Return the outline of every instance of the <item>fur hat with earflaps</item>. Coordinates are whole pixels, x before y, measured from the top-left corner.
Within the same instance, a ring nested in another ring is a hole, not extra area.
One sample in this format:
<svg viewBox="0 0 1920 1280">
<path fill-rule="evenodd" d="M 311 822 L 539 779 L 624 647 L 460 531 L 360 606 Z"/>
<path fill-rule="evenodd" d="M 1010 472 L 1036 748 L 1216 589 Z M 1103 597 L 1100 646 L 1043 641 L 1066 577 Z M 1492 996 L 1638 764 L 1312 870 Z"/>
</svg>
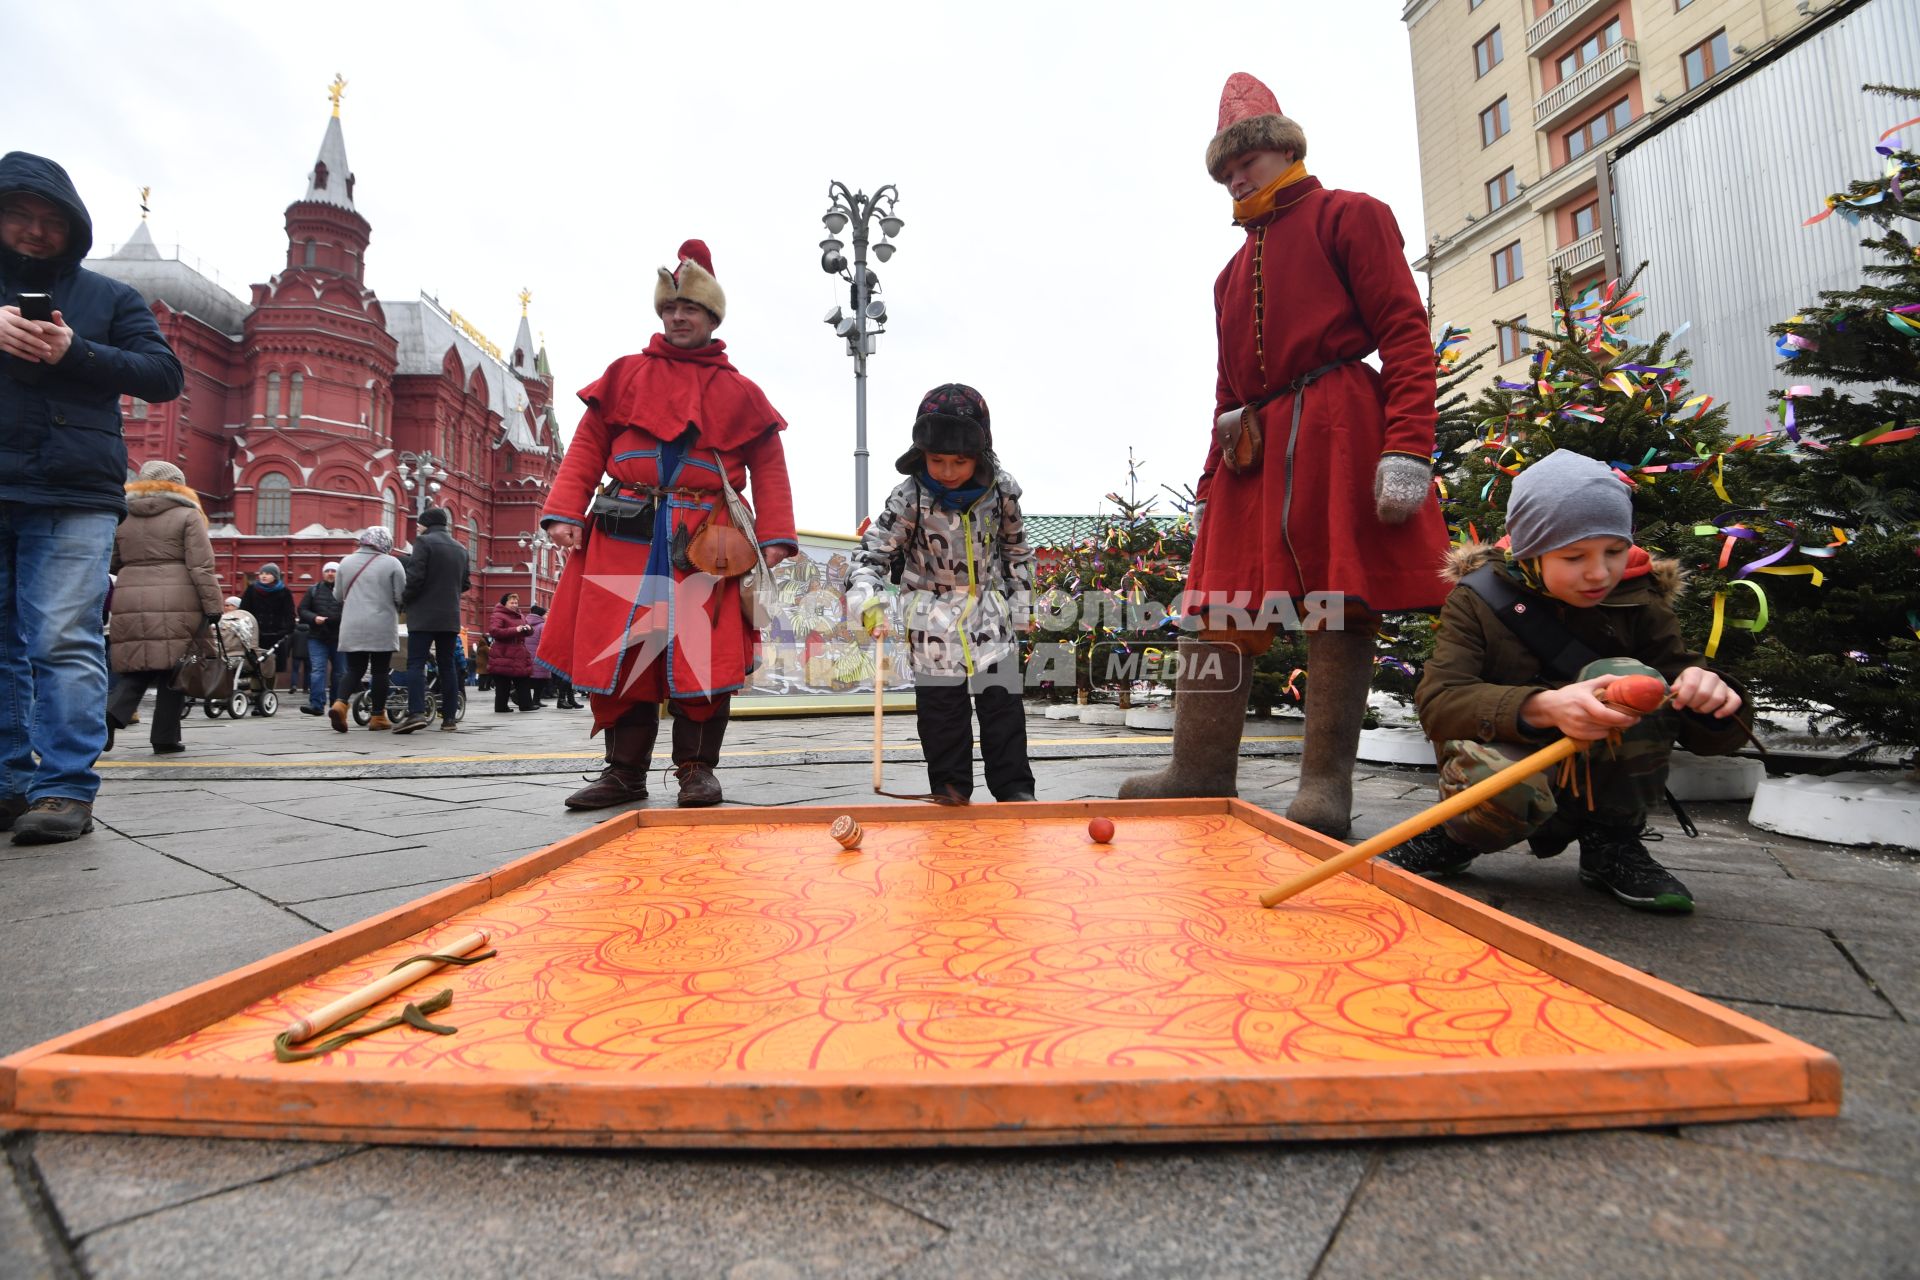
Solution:
<svg viewBox="0 0 1920 1280">
<path fill-rule="evenodd" d="M 1224 182 L 1224 167 L 1237 156 L 1253 151 L 1268 150 L 1293 152 L 1296 161 L 1306 159 L 1307 143 L 1302 127 L 1283 114 L 1272 91 L 1254 76 L 1238 71 L 1228 78 L 1221 96 L 1216 133 L 1206 148 L 1206 168 L 1216 182 Z"/>
<path fill-rule="evenodd" d="M 703 241 L 690 238 L 681 245 L 677 255 L 678 266 L 673 271 L 660 267 L 653 297 L 657 316 L 671 300 L 682 299 L 693 302 L 707 309 L 715 318 L 716 324 L 724 320 L 726 307 L 725 295 L 714 275 L 710 251 Z"/>
<path fill-rule="evenodd" d="M 964 384 L 950 383 L 932 389 L 922 398 L 913 428 L 912 447 L 896 461 L 896 470 L 903 475 L 912 475 L 921 470 L 927 453 L 969 455 L 992 463 L 992 443 L 990 413 L 984 397 L 975 389 Z"/>
</svg>

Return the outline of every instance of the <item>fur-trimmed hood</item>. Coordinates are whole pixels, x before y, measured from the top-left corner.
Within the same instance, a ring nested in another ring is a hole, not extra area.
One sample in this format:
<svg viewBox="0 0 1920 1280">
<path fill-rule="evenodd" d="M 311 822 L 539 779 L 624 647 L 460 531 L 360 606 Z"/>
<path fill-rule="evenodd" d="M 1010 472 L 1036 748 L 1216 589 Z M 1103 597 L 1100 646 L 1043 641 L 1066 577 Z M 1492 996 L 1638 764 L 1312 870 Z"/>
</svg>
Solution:
<svg viewBox="0 0 1920 1280">
<path fill-rule="evenodd" d="M 1620 582 L 1601 606 L 1642 604 L 1649 597 L 1671 605 L 1685 589 L 1686 572 L 1676 560 L 1655 557 L 1636 545 L 1630 549 L 1627 567 Z M 1440 577 L 1451 585 L 1457 585 L 1468 574 L 1488 563 L 1508 564 L 1507 548 L 1497 543 L 1469 542 L 1451 547 L 1441 566 Z"/>
<path fill-rule="evenodd" d="M 201 512 L 203 521 L 205 516 L 196 491 L 188 486 L 169 481 L 157 480 L 137 480 L 125 484 L 129 513 L 135 516 L 154 516 L 174 506 L 187 506 Z"/>
</svg>

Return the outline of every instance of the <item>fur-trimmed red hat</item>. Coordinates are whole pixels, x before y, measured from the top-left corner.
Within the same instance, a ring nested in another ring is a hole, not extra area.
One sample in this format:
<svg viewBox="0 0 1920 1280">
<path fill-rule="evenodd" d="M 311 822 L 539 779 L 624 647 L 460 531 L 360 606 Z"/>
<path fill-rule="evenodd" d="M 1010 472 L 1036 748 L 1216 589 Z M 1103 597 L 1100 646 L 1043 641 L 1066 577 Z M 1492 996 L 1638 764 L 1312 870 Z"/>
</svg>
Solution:
<svg viewBox="0 0 1920 1280">
<path fill-rule="evenodd" d="M 1291 151 L 1297 161 L 1306 159 L 1307 143 L 1302 127 L 1283 114 L 1272 91 L 1250 73 L 1236 72 L 1227 79 L 1221 96 L 1217 130 L 1206 150 L 1207 171 L 1218 182 L 1224 182 L 1224 167 L 1237 156 L 1258 150 Z"/>
<path fill-rule="evenodd" d="M 678 265 L 675 270 L 660 267 L 653 297 L 657 316 L 671 300 L 682 299 L 693 302 L 707 309 L 715 318 L 716 324 L 724 320 L 726 304 L 724 293 L 713 272 L 710 251 L 703 241 L 690 238 L 681 245 L 677 255 Z"/>
</svg>

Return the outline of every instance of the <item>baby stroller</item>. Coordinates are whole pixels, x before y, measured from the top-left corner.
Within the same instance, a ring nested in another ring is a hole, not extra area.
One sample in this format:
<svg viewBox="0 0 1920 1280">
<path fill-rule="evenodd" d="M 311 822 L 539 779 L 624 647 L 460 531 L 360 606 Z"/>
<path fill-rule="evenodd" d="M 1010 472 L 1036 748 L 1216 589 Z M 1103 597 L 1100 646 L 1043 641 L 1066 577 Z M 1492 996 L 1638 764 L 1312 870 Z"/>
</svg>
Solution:
<svg viewBox="0 0 1920 1280">
<path fill-rule="evenodd" d="M 272 716 L 278 711 L 279 699 L 273 687 L 277 666 L 276 651 L 262 649 L 250 642 L 257 633 L 247 626 L 230 626 L 227 621 L 237 617 L 252 622 L 250 614 L 227 614 L 212 630 L 222 660 L 228 663 L 234 675 L 228 691 L 204 701 L 204 715 L 214 719 L 224 713 L 236 719 L 244 717 L 252 710 L 263 716 Z"/>
<path fill-rule="evenodd" d="M 408 713 L 409 683 L 417 675 L 397 663 L 390 677 L 386 714 L 390 721 L 397 722 Z M 424 662 L 424 672 L 419 675 L 426 683 L 424 712 L 429 718 L 439 718 L 438 669 L 434 660 L 429 656 Z M 370 690 L 362 689 L 350 701 L 351 714 L 355 723 L 363 727 L 370 721 L 372 711 Z M 464 720 L 467 708 L 467 691 L 463 684 L 457 691 L 457 704 L 453 718 L 456 722 Z M 404 658 L 398 652 L 395 658 Z"/>
</svg>

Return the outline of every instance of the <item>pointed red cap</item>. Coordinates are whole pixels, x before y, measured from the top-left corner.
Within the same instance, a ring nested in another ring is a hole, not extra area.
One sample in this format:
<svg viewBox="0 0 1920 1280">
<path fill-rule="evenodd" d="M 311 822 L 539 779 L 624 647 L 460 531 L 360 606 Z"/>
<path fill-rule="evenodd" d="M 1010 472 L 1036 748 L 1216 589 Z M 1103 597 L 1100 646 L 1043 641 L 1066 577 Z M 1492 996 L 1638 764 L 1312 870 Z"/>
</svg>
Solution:
<svg viewBox="0 0 1920 1280">
<path fill-rule="evenodd" d="M 690 260 L 696 262 L 710 276 L 714 275 L 710 251 L 705 243 L 698 239 L 688 239 L 680 247 L 676 258 L 681 261 Z"/>
<path fill-rule="evenodd" d="M 1266 115 L 1284 115 L 1273 92 L 1253 75 L 1243 72 L 1236 72 L 1229 77 L 1222 92 L 1216 132 L 1224 131 L 1232 125 L 1246 119 Z"/>
</svg>

